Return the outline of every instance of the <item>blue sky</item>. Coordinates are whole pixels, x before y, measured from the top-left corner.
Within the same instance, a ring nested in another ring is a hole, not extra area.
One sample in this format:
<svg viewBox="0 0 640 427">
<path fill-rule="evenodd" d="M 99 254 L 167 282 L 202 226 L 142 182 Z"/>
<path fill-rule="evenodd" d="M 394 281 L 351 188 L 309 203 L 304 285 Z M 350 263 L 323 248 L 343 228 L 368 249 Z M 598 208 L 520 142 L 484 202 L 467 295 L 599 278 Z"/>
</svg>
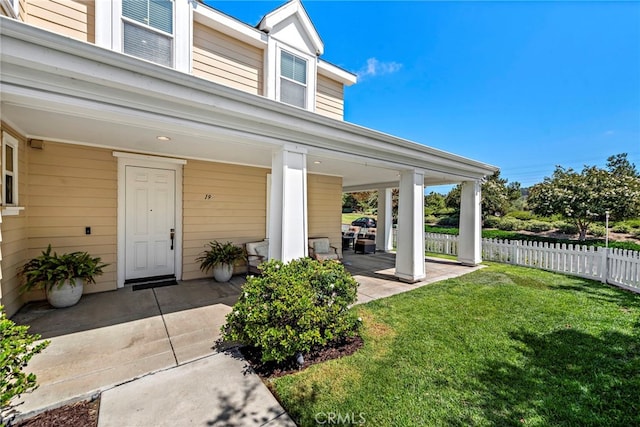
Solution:
<svg viewBox="0 0 640 427">
<path fill-rule="evenodd" d="M 584 164 L 604 166 L 609 155 L 627 152 L 630 160 L 640 169 L 640 2 L 438 2 L 416 1 L 307 1 L 302 2 L 325 44 L 323 59 L 359 75 L 359 83 L 345 89 L 345 120 L 500 167 L 504 178 L 529 186 L 552 174 L 556 164 L 581 170 Z M 276 1 L 208 1 L 210 5 L 248 24 L 256 25 L 262 16 L 283 3 Z"/>
</svg>

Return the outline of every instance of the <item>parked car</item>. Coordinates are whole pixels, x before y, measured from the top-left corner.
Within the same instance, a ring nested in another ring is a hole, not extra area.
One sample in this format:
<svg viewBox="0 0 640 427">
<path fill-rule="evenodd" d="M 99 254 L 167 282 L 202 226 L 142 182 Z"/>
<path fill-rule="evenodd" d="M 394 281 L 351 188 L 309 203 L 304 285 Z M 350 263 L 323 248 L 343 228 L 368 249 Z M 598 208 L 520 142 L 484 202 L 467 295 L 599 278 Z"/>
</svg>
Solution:
<svg viewBox="0 0 640 427">
<path fill-rule="evenodd" d="M 377 224 L 375 219 L 374 218 L 364 217 L 360 217 L 353 221 L 352 221 L 351 225 L 354 226 L 369 228 L 376 228 Z"/>
</svg>

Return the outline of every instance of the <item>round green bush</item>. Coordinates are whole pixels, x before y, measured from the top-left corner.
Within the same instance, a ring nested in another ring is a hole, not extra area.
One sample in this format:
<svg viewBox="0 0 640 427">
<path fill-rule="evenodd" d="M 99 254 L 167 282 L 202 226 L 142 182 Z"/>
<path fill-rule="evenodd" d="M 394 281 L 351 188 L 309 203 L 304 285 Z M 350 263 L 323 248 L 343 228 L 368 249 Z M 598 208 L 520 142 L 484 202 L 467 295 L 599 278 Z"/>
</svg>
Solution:
<svg viewBox="0 0 640 427">
<path fill-rule="evenodd" d="M 557 229 L 560 233 L 567 234 L 571 235 L 576 234 L 579 232 L 578 227 L 574 224 L 563 222 L 558 222 L 554 224 Z"/>
<path fill-rule="evenodd" d="M 433 224 L 437 223 L 438 219 L 439 218 L 434 215 L 425 215 L 425 223 L 428 224 Z"/>
<path fill-rule="evenodd" d="M 588 229 L 589 233 L 594 236 L 597 237 L 604 237 L 606 234 L 606 228 L 603 226 L 596 224 L 591 224 Z"/>
<path fill-rule="evenodd" d="M 437 225 L 441 226 L 458 227 L 459 223 L 459 217 L 457 216 L 446 216 L 441 218 L 437 220 Z"/>
<path fill-rule="evenodd" d="M 531 220 L 535 217 L 533 213 L 529 211 L 511 211 L 506 214 L 507 217 L 512 217 L 521 220 Z"/>
<path fill-rule="evenodd" d="M 500 221 L 500 218 L 495 216 L 488 216 L 484 219 L 483 223 L 483 227 L 486 228 L 497 228 Z"/>
<path fill-rule="evenodd" d="M 532 220 L 528 221 L 526 221 L 523 225 L 525 230 L 533 232 L 541 232 L 548 231 L 552 229 L 552 225 L 550 223 L 542 221 L 536 220 Z"/>
<path fill-rule="evenodd" d="M 223 340 L 237 341 L 242 344 L 252 346 L 260 350 L 262 362 L 281 362 L 294 357 L 298 353 L 307 353 L 311 350 L 358 334 L 360 323 L 354 311 L 349 308 L 357 299 L 357 283 L 341 264 L 334 261 L 319 261 L 306 258 L 292 261 L 286 264 L 277 260 L 271 260 L 261 265 L 262 276 L 248 276 L 239 299 L 226 319 L 228 323 L 222 328 Z"/>
<path fill-rule="evenodd" d="M 628 225 L 624 223 L 620 223 L 612 227 L 612 232 L 617 233 L 630 233 L 632 230 L 632 228 Z"/>
<path fill-rule="evenodd" d="M 520 230 L 524 229 L 524 222 L 515 218 L 505 217 L 498 222 L 497 227 L 499 230 L 508 231 Z"/>
</svg>

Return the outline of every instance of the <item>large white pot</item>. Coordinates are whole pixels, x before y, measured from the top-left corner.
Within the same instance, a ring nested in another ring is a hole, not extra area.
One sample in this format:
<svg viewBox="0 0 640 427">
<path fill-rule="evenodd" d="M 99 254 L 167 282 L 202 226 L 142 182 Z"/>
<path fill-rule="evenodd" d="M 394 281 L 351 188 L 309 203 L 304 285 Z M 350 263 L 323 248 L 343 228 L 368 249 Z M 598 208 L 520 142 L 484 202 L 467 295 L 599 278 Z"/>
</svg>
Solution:
<svg viewBox="0 0 640 427">
<path fill-rule="evenodd" d="M 224 263 L 222 264 L 218 264 L 213 268 L 213 272 L 214 278 L 217 282 L 227 282 L 231 279 L 233 272 L 233 265 Z"/>
<path fill-rule="evenodd" d="M 47 291 L 47 300 L 54 308 L 63 308 L 75 305 L 81 298 L 83 291 L 83 280 L 79 278 L 74 278 L 72 284 L 69 279 L 65 281 L 61 287 L 54 286 L 53 288 Z"/>
</svg>

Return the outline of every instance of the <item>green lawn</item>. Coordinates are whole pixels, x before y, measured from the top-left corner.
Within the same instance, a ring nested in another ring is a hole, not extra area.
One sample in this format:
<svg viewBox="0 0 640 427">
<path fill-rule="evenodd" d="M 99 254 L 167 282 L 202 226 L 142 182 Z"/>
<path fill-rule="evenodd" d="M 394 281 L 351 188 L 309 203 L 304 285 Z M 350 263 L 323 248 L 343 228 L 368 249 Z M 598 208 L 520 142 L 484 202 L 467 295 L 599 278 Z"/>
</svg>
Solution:
<svg viewBox="0 0 640 427">
<path fill-rule="evenodd" d="M 371 215 L 359 213 L 343 213 L 342 216 L 342 224 L 348 224 L 350 225 L 352 221 L 361 217 L 370 217 L 376 219 L 377 219 L 377 215 Z"/>
<path fill-rule="evenodd" d="M 364 324 L 365 346 L 354 355 L 314 366 L 297 374 L 271 380 L 269 384 L 291 416 L 302 426 L 325 425 L 329 413 L 366 426 L 491 426 L 495 425 L 532 426 L 621 426 L 640 425 L 640 296 L 591 281 L 535 270 L 491 263 L 486 269 L 357 307 Z"/>
</svg>

